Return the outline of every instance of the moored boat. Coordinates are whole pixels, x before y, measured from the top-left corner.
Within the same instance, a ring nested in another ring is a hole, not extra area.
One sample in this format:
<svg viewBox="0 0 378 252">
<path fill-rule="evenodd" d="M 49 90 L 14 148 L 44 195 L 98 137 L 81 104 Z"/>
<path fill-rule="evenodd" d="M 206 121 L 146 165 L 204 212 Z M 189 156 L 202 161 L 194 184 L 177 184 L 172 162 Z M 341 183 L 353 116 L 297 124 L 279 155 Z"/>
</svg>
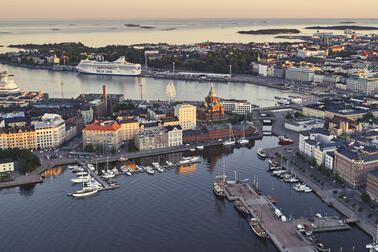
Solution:
<svg viewBox="0 0 378 252">
<path fill-rule="evenodd" d="M 265 151 L 264 152 L 261 148 L 259 149 L 258 149 L 257 153 L 259 157 L 263 159 L 267 158 L 267 155 Z"/>
<path fill-rule="evenodd" d="M 288 138 L 285 136 L 280 136 L 278 137 L 279 141 L 279 144 L 286 145 L 288 145 L 293 144 L 293 140 L 289 138 Z"/>
<path fill-rule="evenodd" d="M 249 212 L 248 210 L 240 200 L 236 200 L 234 204 L 235 209 L 243 216 L 248 216 Z"/>
<path fill-rule="evenodd" d="M 215 195 L 221 198 L 224 198 L 225 196 L 225 194 L 223 190 L 220 185 L 216 182 L 214 182 L 213 187 L 213 191 Z"/>
<path fill-rule="evenodd" d="M 315 249 L 320 252 L 327 252 L 331 251 L 331 249 L 325 246 L 323 243 L 319 242 L 315 242 L 314 245 Z"/>
<path fill-rule="evenodd" d="M 249 223 L 250 226 L 253 231 L 258 237 L 262 238 L 266 238 L 267 236 L 266 232 L 263 229 L 258 222 L 257 219 L 253 218 L 252 217 Z"/>
<path fill-rule="evenodd" d="M 204 146 L 202 145 L 200 145 L 196 147 L 198 150 L 203 150 L 204 148 Z"/>
<path fill-rule="evenodd" d="M 72 196 L 77 198 L 81 197 L 85 197 L 93 195 L 97 193 L 98 191 L 97 189 L 85 188 L 83 188 L 83 189 L 72 194 Z"/>
</svg>

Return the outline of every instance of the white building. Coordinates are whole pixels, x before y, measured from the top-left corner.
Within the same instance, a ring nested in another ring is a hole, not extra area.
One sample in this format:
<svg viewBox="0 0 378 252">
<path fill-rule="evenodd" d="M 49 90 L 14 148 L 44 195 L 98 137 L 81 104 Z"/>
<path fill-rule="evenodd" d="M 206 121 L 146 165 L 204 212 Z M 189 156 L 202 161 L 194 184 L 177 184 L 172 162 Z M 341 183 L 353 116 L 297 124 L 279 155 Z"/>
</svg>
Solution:
<svg viewBox="0 0 378 252">
<path fill-rule="evenodd" d="M 179 104 L 175 106 L 174 111 L 174 116 L 178 118 L 181 126 L 183 130 L 192 129 L 196 128 L 196 116 L 197 110 L 196 106 L 195 106 L 188 104 Z"/>
<path fill-rule="evenodd" d="M 309 131 L 315 128 L 323 128 L 324 124 L 324 120 L 308 118 L 305 118 L 301 119 L 295 119 L 285 120 L 285 122 L 284 127 L 287 129 L 298 132 L 303 131 Z"/>
<path fill-rule="evenodd" d="M 41 121 L 35 122 L 31 122 L 34 126 L 36 134 L 36 149 L 46 149 L 55 148 L 63 144 L 65 140 L 65 135 L 66 131 L 65 122 L 60 115 L 56 114 L 50 114 L 46 113 L 41 117 Z"/>
<path fill-rule="evenodd" d="M 13 172 L 14 170 L 14 162 L 12 160 L 4 159 L 5 160 L 0 160 L 0 173 L 9 172 Z"/>
<path fill-rule="evenodd" d="M 347 90 L 350 90 L 355 92 L 362 93 L 368 95 L 373 95 L 377 93 L 378 93 L 378 78 L 356 78 L 350 77 L 352 78 L 347 78 L 346 81 Z"/>
<path fill-rule="evenodd" d="M 230 112 L 241 115 L 247 115 L 247 114 L 252 112 L 253 105 L 249 102 L 245 100 L 223 100 L 224 110 L 225 111 Z"/>
<path fill-rule="evenodd" d="M 331 170 L 333 170 L 334 155 L 334 151 L 329 151 L 325 153 L 325 164 L 324 162 L 325 167 Z"/>
<path fill-rule="evenodd" d="M 314 148 L 319 144 L 328 144 L 332 142 L 330 141 L 336 137 L 336 136 L 329 133 L 326 129 L 316 128 L 308 132 L 301 132 L 299 135 L 299 151 L 311 157 L 313 157 L 314 153 Z"/>
<path fill-rule="evenodd" d="M 268 68 L 268 66 L 267 65 L 259 64 L 259 66 L 258 71 L 259 75 L 263 76 L 267 76 Z"/>
<path fill-rule="evenodd" d="M 178 146 L 182 145 L 182 129 L 180 125 L 174 125 L 172 126 L 167 126 L 166 128 L 168 132 L 168 147 Z"/>
<path fill-rule="evenodd" d="M 285 79 L 290 80 L 297 81 L 310 82 L 314 81 L 314 76 L 315 74 L 313 69 L 306 68 L 302 68 L 290 67 L 291 68 L 287 68 L 285 72 Z"/>
<path fill-rule="evenodd" d="M 326 51 L 322 50 L 299 50 L 297 53 L 297 57 L 303 58 L 317 56 L 326 56 Z"/>
</svg>

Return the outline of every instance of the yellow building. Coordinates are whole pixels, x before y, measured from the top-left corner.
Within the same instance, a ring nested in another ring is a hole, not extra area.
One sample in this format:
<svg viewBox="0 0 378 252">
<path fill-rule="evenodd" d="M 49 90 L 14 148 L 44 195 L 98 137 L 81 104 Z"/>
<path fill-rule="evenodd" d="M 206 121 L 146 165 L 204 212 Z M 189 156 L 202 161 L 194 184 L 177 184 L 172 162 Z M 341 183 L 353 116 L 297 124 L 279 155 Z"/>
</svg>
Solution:
<svg viewBox="0 0 378 252">
<path fill-rule="evenodd" d="M 121 137 L 122 141 L 135 139 L 135 137 L 139 132 L 139 122 L 133 118 L 129 118 L 118 121 L 120 126 L 121 126 Z"/>
<path fill-rule="evenodd" d="M 196 114 L 197 110 L 195 106 L 188 104 L 179 104 L 175 106 L 174 112 L 174 116 L 178 118 L 180 125 L 181 126 L 183 130 L 192 129 L 196 127 Z"/>
<path fill-rule="evenodd" d="M 106 151 L 114 150 L 118 150 L 122 143 L 121 136 L 121 126 L 117 122 L 111 121 L 107 121 L 103 122 L 101 121 L 97 121 L 87 126 L 82 130 L 83 146 L 84 150 L 89 144 L 96 148 L 100 146 L 104 147 Z"/>
<path fill-rule="evenodd" d="M 0 160 L 0 173 L 6 172 L 10 172 L 14 171 L 14 162 L 12 160 L 8 160 L 6 159 L 4 160 Z"/>
<path fill-rule="evenodd" d="M 15 128 L 3 129 L 0 132 L 0 148 L 3 149 L 9 148 L 34 149 L 36 148 L 36 133 L 32 128 L 28 127 L 23 127 L 19 128 Z"/>
<path fill-rule="evenodd" d="M 178 118 L 176 117 L 175 117 L 169 116 L 171 117 L 166 117 L 162 118 L 162 126 L 173 126 L 180 125 L 180 122 Z"/>
</svg>

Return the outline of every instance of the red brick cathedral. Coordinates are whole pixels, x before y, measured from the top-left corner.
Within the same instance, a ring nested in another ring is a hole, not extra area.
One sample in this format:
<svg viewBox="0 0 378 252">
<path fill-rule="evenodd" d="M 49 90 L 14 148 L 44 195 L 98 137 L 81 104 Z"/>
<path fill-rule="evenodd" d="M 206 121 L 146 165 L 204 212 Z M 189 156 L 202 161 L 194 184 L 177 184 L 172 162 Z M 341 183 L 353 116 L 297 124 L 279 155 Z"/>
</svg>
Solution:
<svg viewBox="0 0 378 252">
<path fill-rule="evenodd" d="M 204 101 L 200 108 L 199 109 L 199 119 L 202 120 L 216 120 L 223 119 L 224 117 L 224 106 L 222 100 L 216 96 L 213 85 L 211 85 L 211 88 L 207 97 L 205 97 Z"/>
</svg>

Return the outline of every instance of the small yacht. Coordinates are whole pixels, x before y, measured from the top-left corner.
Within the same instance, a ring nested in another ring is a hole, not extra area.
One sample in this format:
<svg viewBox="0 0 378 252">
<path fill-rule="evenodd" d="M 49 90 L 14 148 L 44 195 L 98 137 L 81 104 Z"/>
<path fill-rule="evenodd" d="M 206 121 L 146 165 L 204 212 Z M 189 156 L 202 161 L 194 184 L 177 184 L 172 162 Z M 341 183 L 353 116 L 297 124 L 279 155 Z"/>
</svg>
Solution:
<svg viewBox="0 0 378 252">
<path fill-rule="evenodd" d="M 92 177 L 88 176 L 79 176 L 81 177 L 71 179 L 71 182 L 76 183 L 81 183 L 89 181 L 89 179 Z"/>
<path fill-rule="evenodd" d="M 155 172 L 152 168 L 153 167 L 148 167 L 150 166 L 146 167 L 146 172 L 149 174 L 153 175 Z"/>
<path fill-rule="evenodd" d="M 79 167 L 76 165 L 68 165 L 67 168 L 73 170 L 71 169 L 75 169 Z"/>
<path fill-rule="evenodd" d="M 73 168 L 72 171 L 72 172 L 76 173 L 77 172 L 81 172 L 85 171 L 85 169 L 81 167 L 75 167 L 77 168 Z"/>
<path fill-rule="evenodd" d="M 180 162 L 178 163 L 183 165 L 191 163 L 191 157 L 184 157 L 179 161 Z"/>
<path fill-rule="evenodd" d="M 152 166 L 156 168 L 160 167 L 160 164 L 157 162 L 152 162 Z"/>
<path fill-rule="evenodd" d="M 127 170 L 126 173 L 127 176 L 132 176 L 132 173 L 131 172 Z"/>
<path fill-rule="evenodd" d="M 264 159 L 268 157 L 267 156 L 266 152 L 263 151 L 262 148 L 259 148 L 257 152 L 257 153 L 259 157 Z"/>
<path fill-rule="evenodd" d="M 194 157 L 193 157 L 189 160 L 193 163 L 199 162 L 199 160 L 200 158 L 196 156 Z"/>
<path fill-rule="evenodd" d="M 173 163 L 171 161 L 167 160 L 166 163 L 166 165 L 171 166 L 173 166 Z"/>
<path fill-rule="evenodd" d="M 163 168 L 159 166 L 160 167 L 155 168 L 158 170 L 156 171 L 162 172 L 165 170 Z"/>
<path fill-rule="evenodd" d="M 83 189 L 72 194 L 73 197 L 77 198 L 81 197 L 85 197 L 93 195 L 97 193 L 99 191 L 95 189 L 85 188 L 83 188 Z"/>
<path fill-rule="evenodd" d="M 204 148 L 204 146 L 202 145 L 200 145 L 196 147 L 198 150 L 203 150 Z"/>
<path fill-rule="evenodd" d="M 249 142 L 249 140 L 244 138 L 238 140 L 238 144 L 242 145 L 250 143 Z"/>
<path fill-rule="evenodd" d="M 95 171 L 95 167 L 91 164 L 87 164 L 87 166 L 91 171 Z"/>
<path fill-rule="evenodd" d="M 82 171 L 84 172 L 77 172 L 76 175 L 79 176 L 87 176 L 88 174 L 89 173 Z"/>
<path fill-rule="evenodd" d="M 120 170 L 124 173 L 128 170 L 126 168 L 123 164 L 120 168 Z"/>
<path fill-rule="evenodd" d="M 228 146 L 235 145 L 235 140 L 233 140 L 232 136 L 233 134 L 231 124 L 229 126 L 229 139 L 224 142 L 223 143 L 224 146 Z"/>
<path fill-rule="evenodd" d="M 120 174 L 119 173 L 118 169 L 115 167 L 112 169 L 112 172 L 116 175 Z"/>
</svg>

